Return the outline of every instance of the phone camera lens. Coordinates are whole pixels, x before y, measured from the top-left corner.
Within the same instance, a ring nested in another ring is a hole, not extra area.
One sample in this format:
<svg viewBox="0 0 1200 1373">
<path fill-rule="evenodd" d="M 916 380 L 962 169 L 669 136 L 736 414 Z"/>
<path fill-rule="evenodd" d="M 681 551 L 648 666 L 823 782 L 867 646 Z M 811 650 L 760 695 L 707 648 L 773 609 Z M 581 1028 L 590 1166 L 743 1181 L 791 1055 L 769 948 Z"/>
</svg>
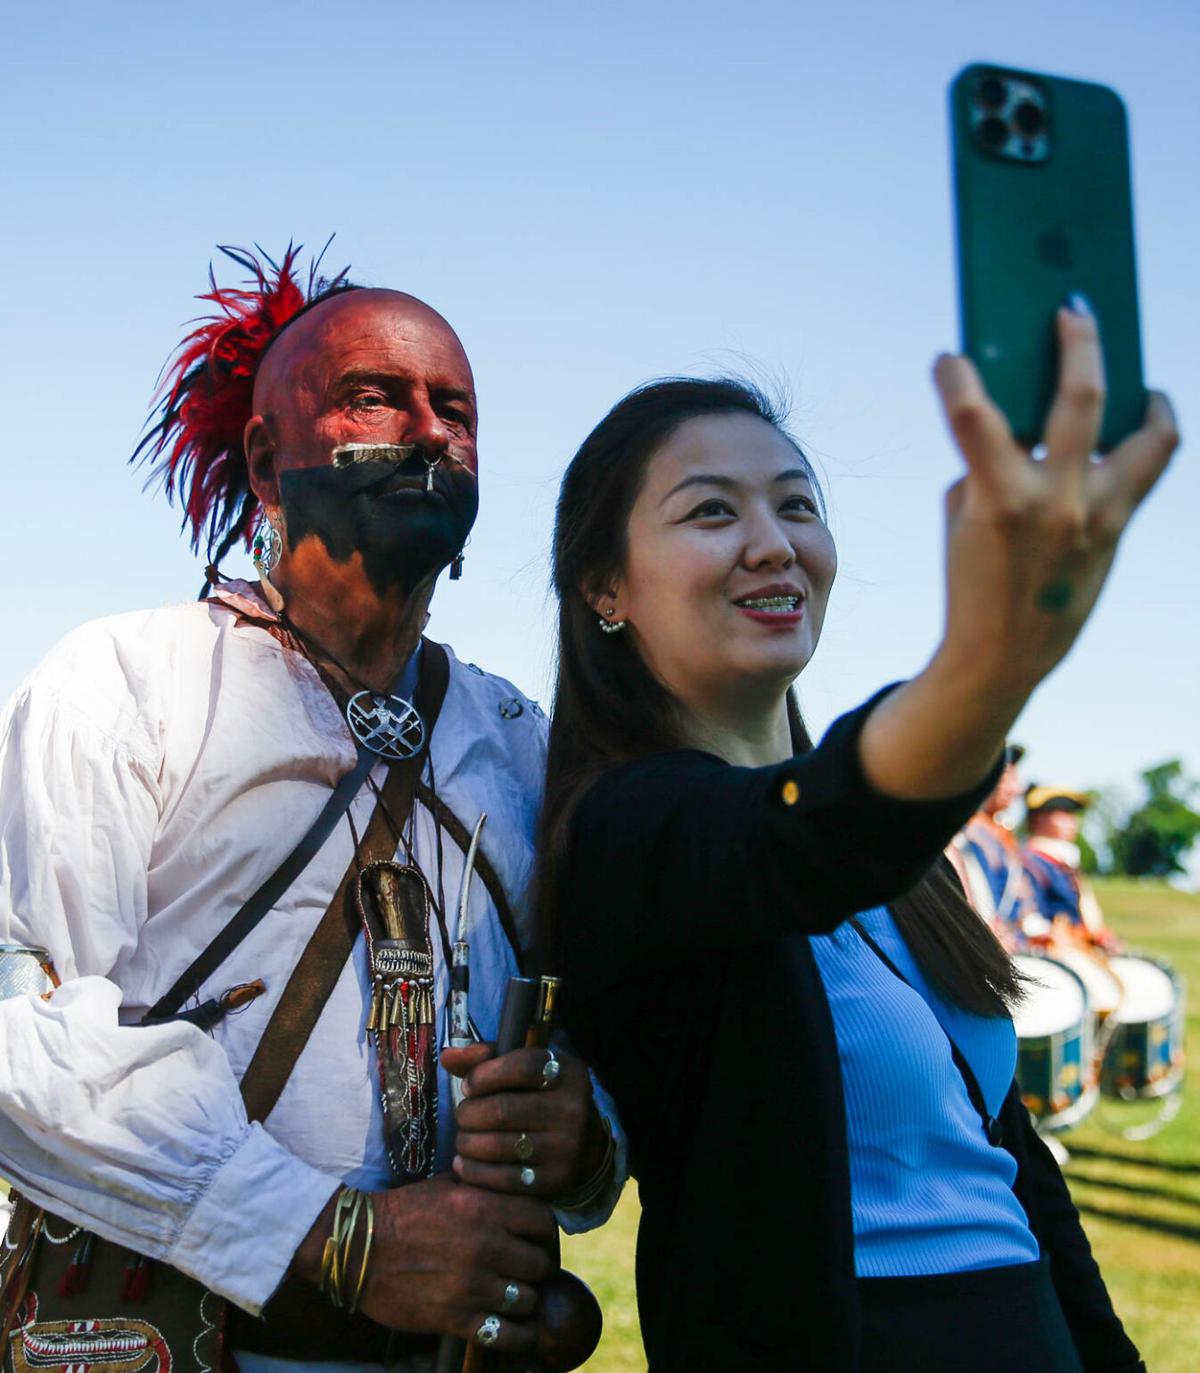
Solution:
<svg viewBox="0 0 1200 1373">
<path fill-rule="evenodd" d="M 1032 137 L 1043 131 L 1045 124 L 1045 115 L 1042 109 L 1032 101 L 1026 100 L 1017 105 L 1013 113 L 1013 121 L 1020 133 L 1027 138 Z"/>
<path fill-rule="evenodd" d="M 996 110 L 1001 108 L 1005 103 L 1007 96 L 1007 87 L 1005 82 L 998 77 L 990 76 L 982 79 L 979 84 L 977 93 L 980 104 L 989 109 Z"/>
<path fill-rule="evenodd" d="M 1009 127 L 1005 121 L 995 116 L 991 116 L 981 121 L 978 127 L 978 135 L 984 146 L 994 150 L 1001 149 L 1009 140 Z"/>
</svg>

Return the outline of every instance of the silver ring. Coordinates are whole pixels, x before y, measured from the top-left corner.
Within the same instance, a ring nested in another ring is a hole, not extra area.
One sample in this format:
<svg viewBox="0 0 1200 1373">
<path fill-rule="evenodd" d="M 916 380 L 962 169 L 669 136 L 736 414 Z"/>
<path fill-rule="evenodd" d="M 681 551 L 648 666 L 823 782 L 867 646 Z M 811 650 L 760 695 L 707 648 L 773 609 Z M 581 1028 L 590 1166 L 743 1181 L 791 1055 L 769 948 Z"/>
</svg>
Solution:
<svg viewBox="0 0 1200 1373">
<path fill-rule="evenodd" d="M 527 1163 L 532 1160 L 534 1152 L 534 1144 L 527 1133 L 521 1132 L 514 1143 L 514 1155 L 521 1163 Z"/>
<path fill-rule="evenodd" d="M 520 1286 L 515 1282 L 509 1282 L 506 1286 L 500 1307 L 500 1312 L 505 1313 L 511 1310 L 516 1305 L 520 1298 Z"/>
<path fill-rule="evenodd" d="M 541 1087 L 543 1090 L 551 1088 L 557 1081 L 561 1073 L 561 1066 L 554 1053 L 553 1049 L 547 1048 L 547 1060 L 543 1067 Z"/>
<path fill-rule="evenodd" d="M 495 1315 L 487 1315 L 476 1332 L 475 1338 L 478 1343 L 484 1346 L 490 1346 L 495 1344 L 499 1338 L 501 1323 L 499 1316 Z"/>
<path fill-rule="evenodd" d="M 522 1186 L 528 1188 L 533 1186 L 536 1181 L 536 1173 L 533 1167 L 523 1167 L 520 1173 L 520 1181 Z"/>
</svg>

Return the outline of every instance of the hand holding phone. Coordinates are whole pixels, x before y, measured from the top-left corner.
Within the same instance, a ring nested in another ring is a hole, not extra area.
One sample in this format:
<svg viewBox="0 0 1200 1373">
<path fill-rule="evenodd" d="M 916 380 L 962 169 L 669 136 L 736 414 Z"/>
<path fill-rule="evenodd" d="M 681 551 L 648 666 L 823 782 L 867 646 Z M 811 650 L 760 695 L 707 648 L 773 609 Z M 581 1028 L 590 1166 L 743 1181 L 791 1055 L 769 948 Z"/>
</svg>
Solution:
<svg viewBox="0 0 1200 1373">
<path fill-rule="evenodd" d="M 935 378 L 950 429 L 967 469 L 946 495 L 946 622 L 942 640 L 926 668 L 885 697 L 869 714 L 858 743 L 860 764 L 871 786 L 887 795 L 914 800 L 940 799 L 968 789 L 985 777 L 1030 695 L 1070 649 L 1097 600 L 1130 517 L 1166 467 L 1178 439 L 1170 404 L 1159 392 L 1151 395 L 1144 424 L 1101 460 L 1094 460 L 1105 401 L 1100 335 L 1091 314 L 1065 308 L 1054 312 L 1060 370 L 1045 431 L 1045 457 L 1034 461 L 987 392 L 970 358 L 945 355 L 936 363 Z"/>
</svg>

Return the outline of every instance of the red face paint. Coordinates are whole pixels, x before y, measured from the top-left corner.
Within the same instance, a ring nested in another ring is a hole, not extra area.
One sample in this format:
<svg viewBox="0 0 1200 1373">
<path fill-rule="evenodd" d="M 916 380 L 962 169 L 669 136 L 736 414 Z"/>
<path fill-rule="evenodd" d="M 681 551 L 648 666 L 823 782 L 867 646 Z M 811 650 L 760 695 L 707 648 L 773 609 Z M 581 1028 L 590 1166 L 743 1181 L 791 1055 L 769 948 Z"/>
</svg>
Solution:
<svg viewBox="0 0 1200 1373">
<path fill-rule="evenodd" d="M 275 428 L 276 470 L 328 465 L 334 448 L 349 443 L 412 444 L 449 454 L 473 473 L 477 472 L 475 391 L 470 366 L 457 336 L 436 312 L 415 299 L 392 291 L 358 290 L 327 300 L 289 328 L 266 355 L 255 392 L 255 410 L 270 415 Z"/>
</svg>

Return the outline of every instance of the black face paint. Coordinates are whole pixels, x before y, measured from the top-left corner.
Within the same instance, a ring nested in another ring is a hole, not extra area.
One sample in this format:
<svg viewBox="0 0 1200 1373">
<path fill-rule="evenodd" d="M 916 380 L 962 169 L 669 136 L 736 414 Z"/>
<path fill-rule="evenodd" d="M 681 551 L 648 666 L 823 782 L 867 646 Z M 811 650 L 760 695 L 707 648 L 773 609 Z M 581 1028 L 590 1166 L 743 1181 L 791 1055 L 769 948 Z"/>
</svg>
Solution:
<svg viewBox="0 0 1200 1373">
<path fill-rule="evenodd" d="M 343 563 L 359 552 L 368 578 L 379 595 L 397 589 L 407 596 L 447 566 L 464 545 L 478 511 L 478 483 L 472 471 L 446 455 L 414 448 L 406 461 L 362 460 L 339 466 L 287 470 L 280 475 L 280 502 L 285 516 L 288 548 L 291 552 L 309 535 L 319 538 L 334 561 Z M 432 463 L 432 490 L 426 490 Z"/>
</svg>

